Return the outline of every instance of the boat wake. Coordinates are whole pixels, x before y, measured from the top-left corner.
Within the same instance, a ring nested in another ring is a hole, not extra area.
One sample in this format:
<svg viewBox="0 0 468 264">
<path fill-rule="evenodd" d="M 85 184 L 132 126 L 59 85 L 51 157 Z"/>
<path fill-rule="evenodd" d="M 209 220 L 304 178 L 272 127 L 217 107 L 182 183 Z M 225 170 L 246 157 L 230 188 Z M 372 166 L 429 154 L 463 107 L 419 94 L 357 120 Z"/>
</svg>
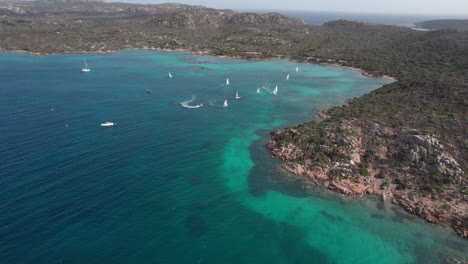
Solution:
<svg viewBox="0 0 468 264">
<path fill-rule="evenodd" d="M 264 86 L 262 86 L 262 89 L 266 90 L 268 93 L 273 94 L 273 91 L 270 89 Z"/>
<path fill-rule="evenodd" d="M 219 101 L 214 100 L 210 100 L 209 102 L 208 100 L 208 104 L 210 107 L 219 108 L 224 108 L 224 102 L 222 106 L 221 104 L 220 106 Z"/>
<path fill-rule="evenodd" d="M 190 105 L 189 104 L 193 102 L 196 98 L 197 97 L 193 95 L 192 98 L 186 101 L 180 103 L 180 105 L 186 108 L 192 109 L 197 108 L 199 108 L 203 106 L 203 103 L 201 103 L 197 105 L 194 106 Z"/>
</svg>

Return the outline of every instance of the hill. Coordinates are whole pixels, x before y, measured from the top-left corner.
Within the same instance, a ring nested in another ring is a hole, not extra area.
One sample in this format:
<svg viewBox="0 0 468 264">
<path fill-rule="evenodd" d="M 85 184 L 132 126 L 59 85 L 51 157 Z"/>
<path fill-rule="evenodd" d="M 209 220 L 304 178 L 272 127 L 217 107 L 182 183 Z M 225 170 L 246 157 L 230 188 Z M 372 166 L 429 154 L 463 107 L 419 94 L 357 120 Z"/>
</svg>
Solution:
<svg viewBox="0 0 468 264">
<path fill-rule="evenodd" d="M 442 20 L 432 20 L 415 23 L 416 26 L 420 28 L 435 30 L 436 29 L 450 29 L 448 28 L 463 30 L 468 30 L 468 19 L 464 20 L 454 19 L 446 19 Z"/>
</svg>

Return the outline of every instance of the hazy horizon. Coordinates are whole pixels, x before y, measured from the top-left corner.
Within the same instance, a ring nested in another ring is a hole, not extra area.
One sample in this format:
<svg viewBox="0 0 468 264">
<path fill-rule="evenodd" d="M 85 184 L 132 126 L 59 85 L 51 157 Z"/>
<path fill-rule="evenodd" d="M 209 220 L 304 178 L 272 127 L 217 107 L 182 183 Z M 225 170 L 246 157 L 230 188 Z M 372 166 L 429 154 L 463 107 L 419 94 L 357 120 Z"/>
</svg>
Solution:
<svg viewBox="0 0 468 264">
<path fill-rule="evenodd" d="M 349 1 L 345 0 L 329 0 L 325 2 L 302 0 L 276 1 L 261 0 L 253 1 L 249 0 L 227 1 L 205 0 L 178 0 L 174 1 L 162 0 L 108 0 L 114 2 L 143 3 L 149 4 L 168 3 L 177 3 L 193 5 L 202 5 L 207 7 L 220 9 L 251 10 L 273 10 L 292 11 L 331 12 L 356 13 L 408 15 L 432 15 L 465 16 L 468 20 L 468 1 L 464 0 L 447 0 L 442 2 L 437 0 L 415 0 L 411 1 L 403 0 L 384 1 L 360 0 Z"/>
</svg>

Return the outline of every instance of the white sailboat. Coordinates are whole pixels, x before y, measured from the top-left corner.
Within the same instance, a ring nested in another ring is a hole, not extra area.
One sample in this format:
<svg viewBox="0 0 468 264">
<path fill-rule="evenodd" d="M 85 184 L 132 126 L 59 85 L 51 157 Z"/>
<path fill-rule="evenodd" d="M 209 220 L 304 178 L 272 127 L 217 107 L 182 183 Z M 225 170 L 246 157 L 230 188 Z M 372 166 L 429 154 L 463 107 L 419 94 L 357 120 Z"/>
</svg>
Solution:
<svg viewBox="0 0 468 264">
<path fill-rule="evenodd" d="M 238 90 L 236 93 L 236 97 L 234 98 L 239 99 L 241 98 L 239 95 Z"/>
<path fill-rule="evenodd" d="M 227 98 L 224 102 L 223 107 L 228 107 L 228 105 Z"/>
<path fill-rule="evenodd" d="M 297 65 L 296 70 L 297 73 L 299 71 L 299 67 Z"/>
<path fill-rule="evenodd" d="M 261 92 L 259 87 L 256 92 L 258 94 L 262 93 Z"/>
<path fill-rule="evenodd" d="M 85 67 L 81 69 L 81 72 L 90 72 L 91 70 L 88 64 L 87 63 L 86 59 L 84 59 L 84 61 Z"/>
<path fill-rule="evenodd" d="M 229 79 L 227 77 L 226 81 L 226 85 L 230 85 Z"/>
<path fill-rule="evenodd" d="M 277 85 L 273 91 L 273 94 L 276 95 L 277 95 L 278 91 L 278 87 Z"/>
<path fill-rule="evenodd" d="M 169 78 L 173 78 L 172 74 L 169 72 L 168 74 Z"/>
<path fill-rule="evenodd" d="M 288 74 L 286 78 L 286 80 L 289 80 L 290 76 L 290 74 Z"/>
<path fill-rule="evenodd" d="M 103 127 L 113 126 L 117 123 L 109 122 L 104 122 L 106 123 L 101 123 L 102 128 Z"/>
</svg>

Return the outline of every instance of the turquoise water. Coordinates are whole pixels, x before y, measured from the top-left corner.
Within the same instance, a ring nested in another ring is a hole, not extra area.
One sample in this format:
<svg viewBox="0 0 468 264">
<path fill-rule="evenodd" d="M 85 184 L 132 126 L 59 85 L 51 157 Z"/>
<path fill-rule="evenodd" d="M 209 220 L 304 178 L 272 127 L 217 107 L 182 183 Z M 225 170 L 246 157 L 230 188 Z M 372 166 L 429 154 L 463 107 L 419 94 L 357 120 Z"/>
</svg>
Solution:
<svg viewBox="0 0 468 264">
<path fill-rule="evenodd" d="M 391 205 L 372 198 L 350 200 L 324 190 L 304 188 L 299 178 L 282 172 L 264 147 L 272 130 L 317 118 L 317 110 L 340 104 L 346 99 L 369 92 L 389 81 L 364 77 L 355 71 L 329 66 L 300 64 L 300 72 L 295 72 L 296 63 L 281 60 L 252 62 L 178 53 L 129 50 L 105 55 L 59 55 L 36 57 L 21 53 L 0 53 L 0 256 L 0 263 L 320 263 L 446 263 L 453 259 L 466 260 L 468 243 L 455 235 L 451 229 L 429 224 Z M 184 108 L 179 104 L 193 97 L 192 105 L 204 103 L 203 107 L 195 109 Z M 89 74 L 80 72 L 85 56 L 92 70 Z M 99 124 L 106 121 L 116 122 L 117 126 L 104 128 Z M 278 97 L 267 92 L 277 85 L 279 89 Z M 220 107 L 226 98 L 230 107 Z M 242 98 L 237 101 L 234 97 L 237 90 Z M 230 78 L 231 86 L 224 85 L 226 78 Z M 167 72 L 172 72 L 174 78 L 169 80 Z M 258 87 L 263 93 L 255 94 Z"/>
</svg>

